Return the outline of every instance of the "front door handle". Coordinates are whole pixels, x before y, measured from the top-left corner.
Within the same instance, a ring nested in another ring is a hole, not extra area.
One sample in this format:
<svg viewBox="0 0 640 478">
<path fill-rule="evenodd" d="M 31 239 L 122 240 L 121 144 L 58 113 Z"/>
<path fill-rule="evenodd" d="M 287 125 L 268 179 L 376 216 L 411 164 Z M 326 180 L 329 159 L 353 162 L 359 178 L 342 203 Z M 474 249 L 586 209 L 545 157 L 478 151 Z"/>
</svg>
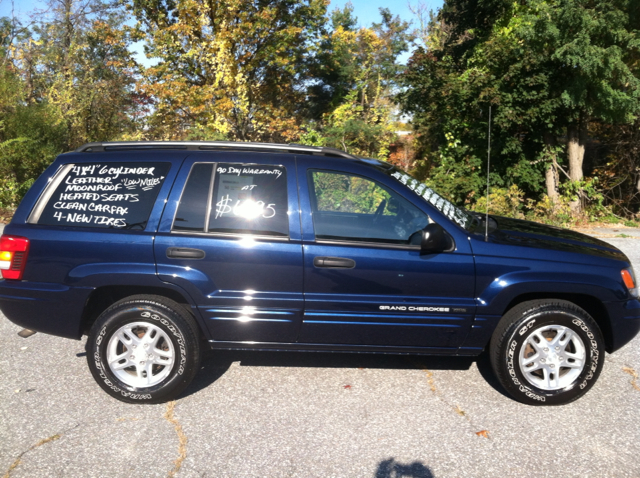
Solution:
<svg viewBox="0 0 640 478">
<path fill-rule="evenodd" d="M 199 249 L 185 248 L 172 247 L 167 249 L 166 254 L 168 258 L 191 259 L 203 259 L 206 255 L 204 251 Z"/>
<path fill-rule="evenodd" d="M 333 268 L 350 269 L 355 268 L 356 264 L 354 260 L 346 258 L 334 257 L 324 257 L 316 256 L 313 261 L 315 267 L 322 268 Z"/>
</svg>

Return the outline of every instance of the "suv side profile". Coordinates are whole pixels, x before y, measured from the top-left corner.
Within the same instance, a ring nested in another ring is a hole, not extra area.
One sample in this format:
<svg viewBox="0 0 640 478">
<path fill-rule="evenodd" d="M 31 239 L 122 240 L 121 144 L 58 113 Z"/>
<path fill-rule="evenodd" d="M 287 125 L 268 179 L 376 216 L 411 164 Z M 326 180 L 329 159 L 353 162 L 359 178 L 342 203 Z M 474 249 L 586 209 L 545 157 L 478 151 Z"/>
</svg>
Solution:
<svg viewBox="0 0 640 478">
<path fill-rule="evenodd" d="M 195 377 L 203 348 L 257 350 L 323 351 L 476 356 L 488 348 L 494 372 L 509 395 L 530 405 L 558 405 L 576 400 L 592 387 L 602 369 L 605 350 L 611 353 L 628 343 L 640 330 L 640 303 L 630 260 L 614 246 L 579 233 L 525 221 L 492 216 L 487 219 L 453 205 L 424 184 L 388 163 L 356 157 L 338 150 L 297 145 L 213 142 L 129 142 L 121 143 L 92 143 L 58 157 L 29 190 L 0 240 L 0 308 L 9 320 L 31 330 L 76 339 L 86 335 L 87 363 L 97 383 L 112 397 L 131 403 L 159 403 L 178 397 Z"/>
</svg>

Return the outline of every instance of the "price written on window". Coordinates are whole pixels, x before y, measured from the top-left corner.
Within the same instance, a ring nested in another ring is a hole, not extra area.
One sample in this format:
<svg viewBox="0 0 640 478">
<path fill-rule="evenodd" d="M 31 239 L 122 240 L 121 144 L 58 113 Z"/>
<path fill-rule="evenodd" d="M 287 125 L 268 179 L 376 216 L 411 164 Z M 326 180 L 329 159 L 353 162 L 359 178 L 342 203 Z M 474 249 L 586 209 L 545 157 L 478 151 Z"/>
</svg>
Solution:
<svg viewBox="0 0 640 478">
<path fill-rule="evenodd" d="M 216 214 L 215 219 L 221 218 L 225 215 L 232 215 L 247 219 L 254 219 L 260 217 L 267 219 L 273 218 L 276 215 L 275 204 L 271 203 L 266 205 L 263 201 L 255 201 L 251 199 L 239 200 L 233 201 L 228 194 L 219 199 L 221 200 L 216 203 Z"/>
</svg>

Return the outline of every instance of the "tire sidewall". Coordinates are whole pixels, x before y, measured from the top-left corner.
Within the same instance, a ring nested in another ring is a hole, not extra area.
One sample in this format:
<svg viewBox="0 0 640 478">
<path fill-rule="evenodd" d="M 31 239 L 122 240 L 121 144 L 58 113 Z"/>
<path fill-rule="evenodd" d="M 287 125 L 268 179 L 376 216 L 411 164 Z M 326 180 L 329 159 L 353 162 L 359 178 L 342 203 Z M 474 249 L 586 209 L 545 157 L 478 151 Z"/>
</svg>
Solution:
<svg viewBox="0 0 640 478">
<path fill-rule="evenodd" d="M 554 309 L 537 311 L 526 314 L 511 326 L 505 342 L 505 349 L 503 353 L 503 359 L 507 375 L 506 384 L 509 392 L 521 401 L 531 404 L 547 405 L 562 404 L 570 402 L 585 394 L 594 384 L 602 368 L 604 360 L 604 345 L 600 334 L 588 320 L 570 311 Z M 559 390 L 543 390 L 535 386 L 528 381 L 522 372 L 519 365 L 519 357 L 526 338 L 535 330 L 550 325 L 561 325 L 569 328 L 580 337 L 585 347 L 586 353 L 584 369 L 573 383 Z"/>
<path fill-rule="evenodd" d="M 124 304 L 109 313 L 103 321 L 98 320 L 96 333 L 90 334 L 88 341 L 89 350 L 87 355 L 89 366 L 96 381 L 106 392 L 120 400 L 133 403 L 162 401 L 184 383 L 188 361 L 188 346 L 179 326 L 167 311 L 152 304 L 139 304 Z M 114 333 L 124 325 L 135 322 L 148 322 L 162 329 L 167 335 L 171 341 L 176 355 L 176 359 L 169 374 L 162 382 L 150 387 L 134 387 L 126 384 L 113 374 L 108 364 L 107 357 L 108 344 Z"/>
</svg>

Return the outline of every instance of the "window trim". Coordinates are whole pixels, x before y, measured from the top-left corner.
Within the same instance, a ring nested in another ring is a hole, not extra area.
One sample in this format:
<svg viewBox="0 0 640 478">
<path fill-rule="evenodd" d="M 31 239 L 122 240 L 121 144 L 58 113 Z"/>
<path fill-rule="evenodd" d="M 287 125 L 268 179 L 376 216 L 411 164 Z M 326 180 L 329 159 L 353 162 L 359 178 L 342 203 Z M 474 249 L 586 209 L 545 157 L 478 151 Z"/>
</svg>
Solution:
<svg viewBox="0 0 640 478">
<path fill-rule="evenodd" d="M 217 173 L 218 165 L 219 163 L 212 163 L 213 167 L 209 187 L 206 214 L 204 224 L 204 232 L 209 234 L 209 229 L 210 221 L 213 199 L 213 195 Z"/>
<path fill-rule="evenodd" d="M 354 246 L 392 249 L 416 251 L 421 251 L 420 245 L 386 243 L 378 242 L 355 241 L 331 239 L 316 239 L 313 241 L 308 241 L 320 244 L 333 245 L 350 246 Z"/>
<path fill-rule="evenodd" d="M 71 170 L 75 167 L 75 163 L 70 163 L 60 167 L 52 177 L 49 183 L 40 197 L 37 202 L 36 205 L 30 214 L 26 222 L 30 224 L 38 224 L 38 223 L 43 212 L 57 188 Z"/>
<path fill-rule="evenodd" d="M 216 163 L 204 161 L 197 161 L 192 164 L 189 173 L 182 189 L 174 212 L 170 230 L 170 232 L 187 232 L 196 233 L 191 231 L 174 231 L 175 222 L 180 205 L 187 185 L 196 165 L 201 164 L 212 165 L 212 179 L 215 175 Z M 208 196 L 209 197 L 207 207 L 207 217 L 205 217 L 204 228 L 201 232 L 206 232 L 207 228 L 208 214 L 210 213 L 212 188 L 211 182 L 210 181 Z"/>
<path fill-rule="evenodd" d="M 210 232 L 177 231 L 171 230 L 170 234 L 189 235 L 193 235 L 211 237 L 223 238 L 231 239 L 235 238 L 242 239 L 269 240 L 267 241 L 277 240 L 283 242 L 290 242 L 291 240 L 289 236 L 261 235 L 242 233 L 232 233 Z"/>
</svg>

